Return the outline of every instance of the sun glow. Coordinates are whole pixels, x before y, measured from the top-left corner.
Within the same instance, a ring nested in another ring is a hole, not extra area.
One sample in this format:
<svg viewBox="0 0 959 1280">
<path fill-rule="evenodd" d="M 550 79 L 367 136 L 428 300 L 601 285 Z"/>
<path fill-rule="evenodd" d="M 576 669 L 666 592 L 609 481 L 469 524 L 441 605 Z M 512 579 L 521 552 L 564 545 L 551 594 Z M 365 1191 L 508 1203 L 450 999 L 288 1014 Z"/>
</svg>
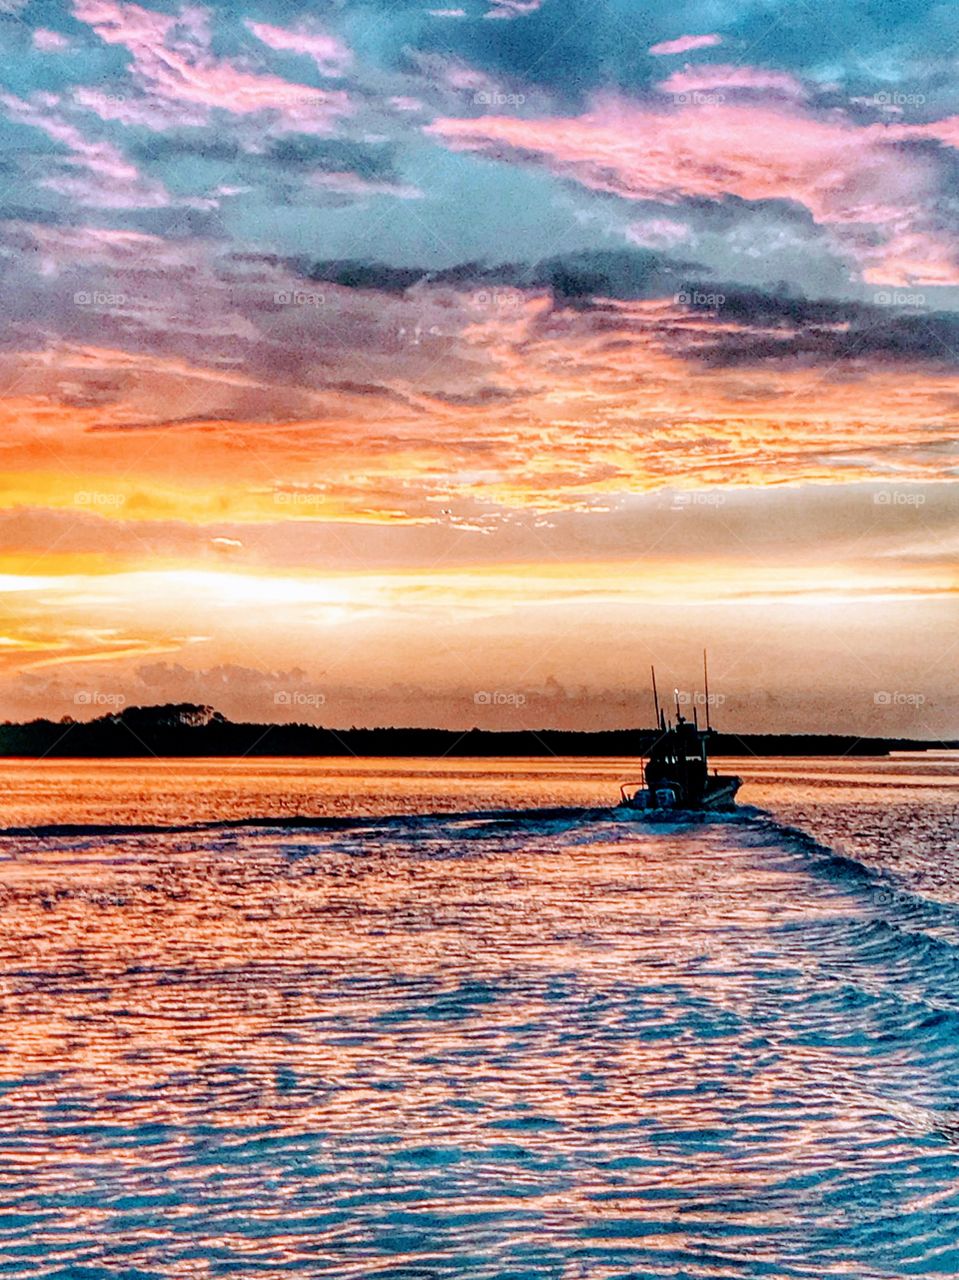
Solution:
<svg viewBox="0 0 959 1280">
<path fill-rule="evenodd" d="M 393 707 L 462 724 L 473 712 L 472 691 L 521 689 L 534 670 L 549 688 L 621 688 L 624 664 L 723 637 L 742 659 L 765 645 L 768 688 L 820 687 L 823 666 L 869 698 L 884 660 L 930 672 L 946 726 L 959 715 L 948 674 L 957 619 L 959 328 L 955 180 L 959 117 L 947 114 L 938 59 L 908 56 L 912 101 L 894 104 L 875 73 L 877 32 L 844 33 L 824 86 L 821 57 L 773 28 L 759 45 L 743 36 L 752 20 L 730 11 L 721 35 L 651 29 L 652 66 L 630 47 L 576 60 L 581 94 L 545 92 L 570 80 L 566 40 L 525 56 L 567 0 L 493 5 L 495 22 L 458 23 L 453 46 L 438 50 L 439 17 L 411 24 L 402 5 L 383 14 L 376 50 L 351 43 L 348 14 L 327 13 L 323 30 L 252 23 L 242 6 L 82 2 L 29 38 L 31 5 L 6 34 L 19 50 L 0 108 L 15 196 L 0 224 L 6 335 L 0 353 L 0 696 L 12 710 L 68 707 L 72 668 L 93 665 L 120 697 L 206 697 L 242 685 L 241 708 L 284 666 L 352 687 L 342 714 L 383 717 L 382 690 L 394 689 Z M 893 67 L 916 20 L 891 37 L 880 71 Z M 440 710 L 433 692 L 455 687 L 464 704 Z M 814 692 L 823 724 L 836 704 Z"/>
<path fill-rule="evenodd" d="M 586 617 L 601 609 L 609 618 L 634 618 L 645 609 L 746 608 L 770 619 L 783 609 L 812 623 L 826 610 L 872 605 L 896 609 L 904 598 L 949 599 L 958 591 L 955 571 L 937 565 L 833 565 L 828 571 L 797 563 L 734 566 L 713 561 L 519 563 L 428 570 L 285 573 L 183 566 L 115 573 L 72 573 L 61 576 L 6 573 L 0 580 L 0 609 L 4 618 L 3 662 L 30 666 L 136 657 L 148 653 L 207 653 L 213 648 L 238 659 L 244 652 L 299 651 L 301 658 L 311 650 L 311 634 L 339 635 L 338 645 L 361 647 L 372 633 L 419 631 L 441 638 L 447 652 L 467 658 L 478 629 L 507 627 L 528 640 L 553 627 L 568 649 Z"/>
</svg>

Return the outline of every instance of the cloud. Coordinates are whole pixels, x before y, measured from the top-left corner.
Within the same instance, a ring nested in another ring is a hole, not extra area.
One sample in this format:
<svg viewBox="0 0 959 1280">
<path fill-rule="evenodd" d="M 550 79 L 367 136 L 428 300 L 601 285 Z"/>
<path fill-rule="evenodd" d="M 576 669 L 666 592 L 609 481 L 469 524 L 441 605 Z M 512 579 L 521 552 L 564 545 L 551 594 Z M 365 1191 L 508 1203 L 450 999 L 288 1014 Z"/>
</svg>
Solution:
<svg viewBox="0 0 959 1280">
<path fill-rule="evenodd" d="M 672 40 L 661 42 L 650 47 L 649 51 L 653 56 L 677 55 L 699 49 L 713 47 L 722 43 L 722 37 L 716 34 L 704 34 L 702 35 L 684 35 Z"/>
<path fill-rule="evenodd" d="M 9 639 L 42 662 L 110 660 L 210 643 L 178 683 L 204 700 L 218 681 L 245 692 L 227 669 L 244 646 L 260 643 L 245 670 L 284 674 L 336 655 L 360 674 L 312 686 L 345 699 L 342 715 L 474 715 L 473 705 L 436 711 L 411 685 L 379 704 L 361 680 L 425 659 L 423 684 L 452 683 L 449 640 L 488 665 L 478 688 L 508 688 L 509 663 L 537 659 L 579 612 L 561 676 L 614 661 L 626 614 L 647 637 L 653 601 L 687 596 L 735 619 L 751 645 L 765 608 L 788 609 L 798 658 L 816 628 L 794 625 L 846 595 L 859 619 L 884 591 L 905 623 L 895 635 L 868 618 L 882 645 L 916 653 L 915 603 L 953 604 L 959 417 L 959 322 L 955 313 L 959 123 L 948 93 L 947 39 L 913 14 L 865 27 L 841 6 L 831 26 L 783 23 L 760 41 L 761 14 L 743 11 L 724 34 L 655 40 L 612 7 L 571 0 L 492 0 L 440 17 L 408 3 L 302 21 L 295 7 L 71 0 L 63 33 L 8 23 L 20 88 L 3 101 L 12 142 L 0 164 L 10 194 L 0 226 L 5 321 L 0 339 L 0 476 L 10 514 L 0 528 L 0 567 L 37 608 L 16 611 Z M 688 631 L 688 606 L 663 643 Z M 766 65 L 733 65 L 752 48 Z M 342 621 L 341 649 L 324 643 Z"/>
<path fill-rule="evenodd" d="M 634 223 L 627 228 L 626 235 L 631 242 L 642 247 L 656 249 L 668 249 L 691 239 L 690 228 L 684 223 L 671 218 L 655 217 L 640 223 Z"/>
<path fill-rule="evenodd" d="M 73 9 L 76 18 L 90 26 L 104 42 L 125 47 L 131 55 L 133 75 L 147 95 L 161 103 L 186 105 L 185 122 L 194 119 L 193 108 L 216 109 L 238 116 L 271 112 L 283 128 L 329 131 L 337 119 L 351 109 L 346 93 L 289 82 L 273 74 L 255 74 L 211 53 L 207 11 L 184 7 L 177 16 L 109 0 L 74 0 Z"/>
<path fill-rule="evenodd" d="M 397 112 L 406 113 L 418 112 L 425 110 L 425 104 L 421 99 L 406 95 L 396 95 L 388 98 L 387 102 L 390 107 Z"/>
<path fill-rule="evenodd" d="M 751 202 L 795 202 L 805 207 L 815 222 L 829 231 L 842 251 L 859 264 L 864 280 L 877 284 L 959 283 L 959 261 L 948 225 L 950 202 L 947 179 L 937 156 L 916 141 L 932 135 L 945 142 L 955 135 L 951 120 L 920 126 L 856 125 L 836 114 L 821 118 L 771 103 L 753 106 L 723 102 L 688 106 L 675 110 L 609 99 L 580 117 L 524 119 L 496 114 L 473 119 L 439 118 L 425 130 L 454 149 L 539 164 L 590 189 L 634 201 L 656 201 L 675 205 L 685 201 L 723 201 L 732 197 Z"/>
<path fill-rule="evenodd" d="M 171 129 L 197 129 L 209 123 L 209 111 L 205 106 L 187 104 L 179 100 L 169 100 L 138 92 L 108 93 L 100 89 L 79 85 L 71 90 L 71 99 L 76 108 L 95 115 L 105 122 L 116 122 L 127 128 L 145 129 L 159 133 Z"/>
<path fill-rule="evenodd" d="M 211 539 L 211 545 L 218 554 L 222 554 L 229 555 L 239 551 L 243 548 L 243 544 L 242 540 L 221 535 Z"/>
<path fill-rule="evenodd" d="M 179 517 L 200 521 L 348 519 L 389 523 L 455 521 L 463 531 L 491 529 L 520 511 L 605 510 L 628 495 L 662 488 L 681 474 L 690 485 L 849 483 L 888 474 L 916 481 L 947 477 L 959 457 L 959 323 L 954 316 L 908 315 L 889 305 L 830 304 L 738 290 L 648 251 L 568 255 L 534 264 L 464 265 L 435 272 L 351 262 L 285 262 L 230 254 L 206 262 L 203 245 L 168 246 L 166 264 L 147 279 L 135 259 L 151 260 L 149 245 L 43 227 L 31 233 L 43 256 L 30 258 L 42 273 L 18 290 L 30 307 L 11 316 L 11 332 L 22 344 L 27 323 L 39 326 L 34 345 L 0 355 L 0 379 L 18 388 L 0 407 L 0 469 L 10 501 L 76 510 L 77 477 L 94 470 L 106 515 L 127 520 Z M 95 284 L 123 301 L 72 308 L 68 300 Z M 49 341 L 49 331 L 67 322 L 71 340 Z M 53 432 L 57 439 L 55 472 L 46 444 Z M 147 449 L 145 441 L 162 433 L 163 449 Z M 71 260 L 88 257 L 87 276 Z"/>
<path fill-rule="evenodd" d="M 792 549 L 805 545 L 838 560 L 854 554 L 873 564 L 907 554 L 917 565 L 934 561 L 949 569 L 959 546 L 959 522 L 952 483 L 911 484 L 890 478 L 850 485 L 695 488 L 677 476 L 666 488 L 620 499 L 603 512 L 553 511 L 545 525 L 537 512 L 521 512 L 489 522 L 481 550 L 483 563 L 509 565 L 522 561 L 541 537 L 548 537 L 551 554 L 562 563 L 631 561 L 641 545 L 649 562 L 710 555 L 742 565 L 755 556 L 774 558 L 782 549 L 783 529 L 789 529 Z M 364 523 L 330 520 L 317 508 L 312 519 L 291 522 L 283 504 L 274 505 L 271 519 L 226 524 L 221 520 L 118 520 L 98 513 L 92 504 L 68 511 L 22 507 L 0 513 L 0 556 L 8 568 L 16 557 L 30 557 L 37 546 L 54 547 L 75 565 L 110 562 L 115 570 L 134 567 L 148 553 L 153 563 L 218 565 L 218 540 L 243 546 L 245 567 L 261 572 L 295 568 L 313 572 L 335 564 L 339 570 L 413 568 L 436 559 L 440 550 L 445 566 L 474 565 L 479 551 L 477 539 L 462 536 L 463 525 L 484 519 L 483 506 L 461 495 L 433 503 L 435 519 L 429 522 Z M 669 540 L 657 542 L 664 520 L 671 523 Z"/>
<path fill-rule="evenodd" d="M 767 95 L 776 94 L 789 98 L 802 99 L 807 96 L 807 89 L 798 79 L 788 73 L 746 66 L 721 64 L 705 64 L 675 72 L 656 86 L 658 92 L 668 95 L 679 96 L 720 89 L 735 92 L 748 92 Z"/>
<path fill-rule="evenodd" d="M 50 281 L 63 272 L 75 272 L 83 266 L 117 273 L 116 285 L 120 284 L 119 276 L 127 271 L 142 276 L 158 276 L 187 269 L 196 270 L 202 257 L 196 245 L 168 241 L 162 237 L 125 229 L 82 225 L 53 225 L 23 221 L 9 221 L 2 227 L 2 243 L 30 255 L 40 276 Z"/>
<path fill-rule="evenodd" d="M 340 196 L 356 198 L 363 198 L 371 196 L 388 196 L 401 199 L 422 199 L 424 194 L 421 189 L 411 184 L 400 183 L 379 179 L 370 179 L 349 171 L 325 171 L 311 176 L 310 181 L 313 185 Z"/>
<path fill-rule="evenodd" d="M 281 719 L 286 713 L 331 724 L 438 723 L 465 726 L 477 722 L 476 691 L 493 689 L 522 693 L 533 725 L 635 722 L 635 692 L 622 670 L 622 630 L 640 635 L 657 658 L 659 679 L 682 688 L 699 663 L 698 638 L 690 635 L 691 604 L 708 625 L 713 679 L 727 696 L 723 726 L 746 713 L 768 728 L 784 726 L 779 700 L 786 696 L 790 728 L 836 727 L 837 705 L 851 729 L 875 709 L 875 688 L 916 688 L 945 698 L 951 715 L 956 706 L 948 665 L 938 670 L 928 654 L 949 651 L 955 588 L 945 567 L 899 564 L 858 549 L 854 513 L 842 500 L 863 502 L 882 515 L 867 494 L 833 494 L 830 505 L 808 493 L 751 507 L 749 494 L 725 514 L 745 545 L 728 557 L 643 555 L 648 539 L 662 544 L 664 529 L 688 550 L 701 507 L 659 508 L 620 528 L 615 561 L 553 559 L 550 543 L 527 541 L 525 559 L 502 564 L 382 573 L 253 574 L 217 567 L 134 573 L 92 573 L 37 579 L 20 595 L 3 662 L 9 673 L 3 691 L 8 714 L 19 716 L 23 707 L 68 714 L 77 688 L 121 694 L 129 704 L 185 700 L 212 703 L 235 718 Z M 817 553 L 815 521 L 803 519 L 803 496 L 829 532 L 827 562 Z M 736 540 L 718 517 L 699 533 L 716 530 L 723 551 Z M 901 683 L 903 653 L 922 676 L 922 683 Z M 769 542 L 769 527 L 788 528 L 791 541 Z M 603 522 L 593 519 L 582 540 L 586 544 Z M 621 558 L 624 541 L 636 548 L 633 560 Z M 933 647 L 915 650 L 919 632 Z M 164 653 L 178 655 L 161 662 L 145 658 Z"/>
<path fill-rule="evenodd" d="M 363 142 L 346 139 L 316 138 L 304 135 L 273 138 L 255 159 L 300 177 L 310 189 L 328 191 L 332 196 L 359 199 L 380 195 L 403 199 L 420 199 L 424 194 L 418 187 L 403 180 L 396 167 L 396 147 L 390 142 Z"/>
<path fill-rule="evenodd" d="M 32 41 L 34 48 L 41 52 L 54 53 L 63 52 L 71 47 L 70 39 L 60 32 L 44 28 L 37 28 L 32 33 Z"/>
<path fill-rule="evenodd" d="M 300 54 L 311 58 L 325 76 L 342 76 L 352 63 L 352 55 L 349 49 L 335 36 L 319 31 L 310 31 L 304 28 L 286 29 L 245 19 L 243 23 L 254 36 L 272 49 Z"/>
<path fill-rule="evenodd" d="M 697 288 L 723 298 L 718 310 L 722 322 L 701 333 L 696 345 L 696 357 L 716 364 L 760 364 L 765 361 L 785 362 L 811 358 L 822 367 L 854 368 L 856 361 L 875 360 L 879 368 L 888 369 L 897 362 L 927 361 L 930 366 L 959 368 L 959 315 L 894 306 L 896 294 L 877 291 L 878 303 L 866 304 L 807 300 L 801 297 L 746 290 L 712 281 Z"/>
<path fill-rule="evenodd" d="M 420 284 L 455 287 L 466 298 L 494 298 L 489 289 L 498 285 L 513 286 L 513 293 L 501 295 L 500 304 L 506 306 L 521 299 L 520 290 L 534 291 L 546 288 L 563 301 L 587 301 L 595 297 L 624 299 L 656 296 L 679 285 L 685 272 L 702 270 L 696 263 L 673 259 L 658 252 L 640 248 L 575 253 L 544 258 L 534 262 L 461 263 L 449 268 L 395 267 L 367 260 L 292 260 L 291 264 L 313 281 L 328 281 L 346 288 L 402 293 Z"/>
<path fill-rule="evenodd" d="M 545 0 L 492 0 L 492 7 L 483 15 L 485 19 L 502 20 L 510 20 L 531 15 L 540 9 Z"/>
<path fill-rule="evenodd" d="M 49 158 L 48 167 L 52 172 L 40 179 L 38 184 L 86 206 L 109 209 L 141 209 L 163 207 L 172 203 L 169 193 L 160 183 L 144 177 L 112 141 L 92 140 L 61 114 L 59 96 L 46 93 L 34 93 L 28 101 L 8 93 L 0 93 L 0 104 L 14 121 L 39 129 L 68 153 Z"/>
</svg>

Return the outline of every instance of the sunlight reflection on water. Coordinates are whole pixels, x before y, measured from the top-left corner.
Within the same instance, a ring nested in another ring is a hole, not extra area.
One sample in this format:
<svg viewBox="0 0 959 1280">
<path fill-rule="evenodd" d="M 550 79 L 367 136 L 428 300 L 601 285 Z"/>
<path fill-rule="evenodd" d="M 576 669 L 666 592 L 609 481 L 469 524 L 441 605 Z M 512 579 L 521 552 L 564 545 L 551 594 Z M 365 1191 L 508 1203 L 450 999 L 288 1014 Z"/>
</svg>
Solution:
<svg viewBox="0 0 959 1280">
<path fill-rule="evenodd" d="M 384 815 L 601 802 L 616 794 L 617 762 L 500 762 L 324 764 L 293 762 L 215 763 L 2 765 L 6 826 L 170 822 L 278 816 L 274 827 L 0 836 L 0 1091 L 0 1264 L 10 1277 L 324 1275 L 396 1277 L 869 1277 L 953 1273 L 959 1266 L 959 1164 L 954 1143 L 959 1082 L 959 919 L 949 893 L 931 891 L 955 874 L 956 770 L 950 762 L 753 762 L 743 797 L 776 811 L 681 828 L 653 828 L 603 815 L 396 819 Z M 284 827 L 279 814 L 365 815 L 355 826 Z M 801 819 L 813 840 L 780 824 Z"/>
</svg>

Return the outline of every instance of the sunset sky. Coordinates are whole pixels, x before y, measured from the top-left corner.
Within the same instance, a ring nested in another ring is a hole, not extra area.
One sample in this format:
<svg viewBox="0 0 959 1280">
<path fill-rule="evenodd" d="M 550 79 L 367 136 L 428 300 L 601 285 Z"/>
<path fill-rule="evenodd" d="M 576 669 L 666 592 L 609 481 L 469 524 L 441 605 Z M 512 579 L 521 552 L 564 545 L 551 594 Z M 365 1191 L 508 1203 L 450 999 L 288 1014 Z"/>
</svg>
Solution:
<svg viewBox="0 0 959 1280">
<path fill-rule="evenodd" d="M 959 502 L 959 6 L 915 0 L 488 0 L 199 4 L 0 1 L 0 258 L 3 322 L 0 350 L 0 718 L 92 716 L 132 702 L 204 701 L 235 718 L 496 727 L 617 727 L 650 722 L 647 670 L 655 660 L 663 688 L 691 692 L 708 643 L 721 727 L 959 736 Z"/>
</svg>

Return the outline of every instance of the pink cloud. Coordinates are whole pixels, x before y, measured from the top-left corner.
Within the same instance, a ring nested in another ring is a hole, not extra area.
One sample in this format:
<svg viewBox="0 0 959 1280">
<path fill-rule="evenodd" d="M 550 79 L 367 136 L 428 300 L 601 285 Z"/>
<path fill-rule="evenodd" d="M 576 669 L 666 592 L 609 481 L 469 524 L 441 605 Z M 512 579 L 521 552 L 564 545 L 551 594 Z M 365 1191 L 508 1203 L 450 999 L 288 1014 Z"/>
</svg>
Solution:
<svg viewBox="0 0 959 1280">
<path fill-rule="evenodd" d="M 935 286 L 947 286 L 959 283 L 954 237 L 936 234 L 907 226 L 898 226 L 893 228 L 879 255 L 864 254 L 863 280 L 868 284 L 906 286 L 918 283 Z"/>
<path fill-rule="evenodd" d="M 313 88 L 267 74 L 254 74 L 210 54 L 206 14 L 200 10 L 186 8 L 178 15 L 168 15 L 111 0 L 74 0 L 74 16 L 91 26 L 105 43 L 124 46 L 132 55 L 134 77 L 149 94 L 162 101 L 223 110 L 238 115 L 270 111 L 278 113 L 286 128 L 329 131 L 335 118 L 350 110 L 346 93 Z"/>
<path fill-rule="evenodd" d="M 717 89 L 738 90 L 780 94 L 797 99 L 807 97 L 807 91 L 800 81 L 788 73 L 766 70 L 759 68 L 722 64 L 706 64 L 696 67 L 687 67 L 680 71 L 675 72 L 657 86 L 661 94 L 682 95 Z"/>
<path fill-rule="evenodd" d="M 173 273 L 199 272 L 203 265 L 202 251 L 195 242 L 183 239 L 169 241 L 159 236 L 116 228 L 80 226 L 56 226 L 39 223 L 8 223 L 8 242 L 21 251 L 42 277 L 53 277 L 64 271 L 75 271 L 83 266 L 113 272 L 131 271 L 143 275 L 168 276 Z"/>
<path fill-rule="evenodd" d="M 157 184 L 148 184 L 133 186 L 111 180 L 105 181 L 99 172 L 89 172 L 47 177 L 38 184 L 85 207 L 104 209 L 145 209 L 169 206 L 172 202 L 164 189 Z"/>
<path fill-rule="evenodd" d="M 70 48 L 70 42 L 68 38 L 59 32 L 42 28 L 38 28 L 32 32 L 32 43 L 39 52 L 60 52 Z"/>
<path fill-rule="evenodd" d="M 457 92 L 489 91 L 496 88 L 496 82 L 484 73 L 458 60 L 447 60 L 439 58 L 425 63 L 426 69 L 434 74 L 437 79 L 447 87 Z"/>
<path fill-rule="evenodd" d="M 483 15 L 485 19 L 504 20 L 510 20 L 520 17 L 527 16 L 537 11 L 541 6 L 544 0 L 493 0 L 492 8 Z"/>
<path fill-rule="evenodd" d="M 337 37 L 325 33 L 286 29 L 245 19 L 245 26 L 258 39 L 272 49 L 300 54 L 312 58 L 323 74 L 333 76 L 342 75 L 352 62 L 352 53 Z"/>
<path fill-rule="evenodd" d="M 0 102 L 13 120 L 39 129 L 67 149 L 68 155 L 58 157 L 51 167 L 60 170 L 41 179 L 40 185 L 77 200 L 87 206 L 105 208 L 148 208 L 165 207 L 172 203 L 169 193 L 160 183 L 143 177 L 135 165 L 126 158 L 118 148 L 108 141 L 89 139 L 74 125 L 58 114 L 59 98 L 51 94 L 35 94 L 28 101 L 9 94 L 0 94 Z"/>
<path fill-rule="evenodd" d="M 511 102 L 510 93 L 522 89 L 522 85 L 495 79 L 485 72 L 455 56 L 411 50 L 409 54 L 410 62 L 415 66 L 419 79 L 435 92 L 429 94 L 434 111 L 438 95 L 447 101 L 452 111 L 457 112 L 463 104 L 464 96 L 468 95 L 474 105 Z"/>
<path fill-rule="evenodd" d="M 200 127 L 208 121 L 208 108 L 161 99 L 144 93 L 112 94 L 84 86 L 77 86 L 72 93 L 73 103 L 82 110 L 90 112 L 107 121 L 116 121 L 127 127 L 141 127 L 160 132 L 177 127 Z"/>
<path fill-rule="evenodd" d="M 930 137 L 950 147 L 959 149 L 959 115 L 919 125 L 898 126 L 897 135 L 905 138 L 912 137 Z"/>
<path fill-rule="evenodd" d="M 959 284 L 959 262 L 944 233 L 930 224 L 928 210 L 941 189 L 941 172 L 933 155 L 899 151 L 891 144 L 923 136 L 959 142 L 959 121 L 952 119 L 925 126 L 856 125 L 840 117 L 816 118 L 783 107 L 724 104 L 686 107 L 679 112 L 608 101 L 580 117 L 525 119 L 503 116 L 439 119 L 426 129 L 455 149 L 476 151 L 500 157 L 519 156 L 546 164 L 555 174 L 627 199 L 676 203 L 689 197 L 721 200 L 732 195 L 748 201 L 781 200 L 800 203 L 857 259 L 872 281 L 879 278 L 891 283 L 943 282 L 944 273 Z M 904 234 L 909 236 L 906 254 L 896 247 Z"/>
<path fill-rule="evenodd" d="M 684 35 L 671 41 L 661 42 L 650 47 L 649 51 L 653 56 L 676 55 L 702 48 L 714 47 L 722 43 L 722 37 L 716 34 L 705 34 L 703 35 Z"/>
</svg>

